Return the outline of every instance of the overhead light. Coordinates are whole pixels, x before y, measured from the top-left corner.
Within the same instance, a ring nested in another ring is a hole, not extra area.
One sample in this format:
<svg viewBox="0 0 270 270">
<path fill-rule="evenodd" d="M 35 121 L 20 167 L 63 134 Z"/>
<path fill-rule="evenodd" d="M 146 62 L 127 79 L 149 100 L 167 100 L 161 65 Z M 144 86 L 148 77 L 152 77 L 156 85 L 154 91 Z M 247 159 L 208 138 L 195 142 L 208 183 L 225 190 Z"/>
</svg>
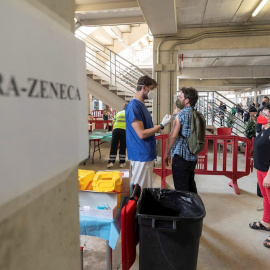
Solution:
<svg viewBox="0 0 270 270">
<path fill-rule="evenodd" d="M 252 14 L 252 17 L 255 17 L 260 11 L 266 3 L 268 0 L 262 0 L 261 3 L 260 3 Z"/>
<path fill-rule="evenodd" d="M 215 66 L 216 64 L 219 60 L 219 58 L 216 58 L 212 64 L 212 66 Z"/>
</svg>

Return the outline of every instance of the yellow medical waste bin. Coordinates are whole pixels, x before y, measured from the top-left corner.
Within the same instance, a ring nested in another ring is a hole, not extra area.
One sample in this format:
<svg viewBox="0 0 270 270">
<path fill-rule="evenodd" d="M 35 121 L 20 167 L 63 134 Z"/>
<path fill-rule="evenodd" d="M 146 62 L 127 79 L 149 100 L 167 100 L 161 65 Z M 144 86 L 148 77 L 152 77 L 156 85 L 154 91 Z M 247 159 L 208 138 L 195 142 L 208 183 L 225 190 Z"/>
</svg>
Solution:
<svg viewBox="0 0 270 270">
<path fill-rule="evenodd" d="M 121 173 L 120 171 L 100 171 L 95 174 L 92 184 L 93 186 L 93 191 L 106 192 L 114 192 L 118 193 L 117 196 L 117 205 L 118 209 L 120 207 L 121 193 L 122 182 Z"/>
<path fill-rule="evenodd" d="M 93 190 L 92 182 L 95 175 L 95 172 L 91 170 L 80 170 L 79 168 L 78 172 L 78 176 L 79 190 Z"/>
</svg>

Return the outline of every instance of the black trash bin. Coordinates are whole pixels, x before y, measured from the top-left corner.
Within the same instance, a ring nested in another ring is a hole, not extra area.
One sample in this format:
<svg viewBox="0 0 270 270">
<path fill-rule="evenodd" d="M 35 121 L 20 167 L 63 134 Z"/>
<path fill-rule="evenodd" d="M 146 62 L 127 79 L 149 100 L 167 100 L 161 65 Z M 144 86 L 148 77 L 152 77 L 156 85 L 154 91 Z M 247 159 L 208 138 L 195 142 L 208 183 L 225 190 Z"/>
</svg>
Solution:
<svg viewBox="0 0 270 270">
<path fill-rule="evenodd" d="M 155 188 L 144 189 L 138 202 L 138 208 L 137 208 L 139 228 L 139 262 L 140 270 L 191 270 L 196 269 L 199 245 L 205 211 L 204 205 L 200 197 L 196 193 L 178 191 L 174 190 Z"/>
</svg>

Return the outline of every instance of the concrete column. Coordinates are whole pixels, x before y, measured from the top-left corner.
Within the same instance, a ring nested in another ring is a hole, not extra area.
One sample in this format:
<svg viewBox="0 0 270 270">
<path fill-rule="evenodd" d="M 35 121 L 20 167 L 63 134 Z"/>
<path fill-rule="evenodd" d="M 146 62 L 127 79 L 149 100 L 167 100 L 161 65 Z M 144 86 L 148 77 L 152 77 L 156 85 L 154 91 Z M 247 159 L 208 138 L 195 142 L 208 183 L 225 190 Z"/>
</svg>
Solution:
<svg viewBox="0 0 270 270">
<path fill-rule="evenodd" d="M 256 89 L 254 89 L 254 100 L 255 106 L 257 103 L 257 98 L 258 90 Z"/>
<path fill-rule="evenodd" d="M 175 69 L 176 67 L 177 60 L 176 58 L 178 53 L 174 52 L 174 63 L 170 63 L 169 55 L 168 51 L 163 51 L 160 55 L 161 71 L 155 72 L 155 68 L 154 70 L 154 74 L 153 78 L 157 80 L 158 84 L 158 98 L 159 102 L 156 105 L 153 112 L 153 118 L 154 124 L 158 124 L 163 118 L 167 114 L 172 114 L 175 108 L 174 102 L 173 98 L 177 91 L 177 74 L 176 70 L 171 70 L 173 66 L 167 66 L 170 64 L 175 64 Z M 156 48 L 158 44 L 162 39 L 154 39 L 154 47 L 153 54 L 154 68 L 157 60 L 157 53 Z M 171 129 L 171 125 L 167 125 L 169 126 L 165 127 L 164 133 L 168 133 Z"/>
<path fill-rule="evenodd" d="M 93 98 L 92 94 L 88 93 L 88 103 L 89 105 L 88 114 L 92 113 L 93 109 L 92 106 L 93 108 L 92 104 L 92 100 Z"/>
<path fill-rule="evenodd" d="M 47 270 L 51 269 L 64 270 L 69 270 L 80 269 L 80 250 L 78 200 L 78 185 L 77 181 L 78 173 L 78 166 L 72 167 L 51 178 L 47 179 L 44 183 L 15 198 L 0 206 L 0 269 L 17 270 Z M 26 0 L 28 2 L 47 16 L 61 25 L 66 33 L 66 29 L 73 33 L 74 27 L 74 20 L 75 4 L 74 0 Z M 16 156 L 16 149 L 9 149 L 13 151 Z M 52 118 L 57 118 L 57 115 L 52 115 Z M 13 168 L 16 170 L 16 163 Z M 2 190 L 6 186 L 1 186 Z M 15 179 L 9 179 L 11 182 Z M 18 133 L 18 141 L 20 137 Z"/>
</svg>

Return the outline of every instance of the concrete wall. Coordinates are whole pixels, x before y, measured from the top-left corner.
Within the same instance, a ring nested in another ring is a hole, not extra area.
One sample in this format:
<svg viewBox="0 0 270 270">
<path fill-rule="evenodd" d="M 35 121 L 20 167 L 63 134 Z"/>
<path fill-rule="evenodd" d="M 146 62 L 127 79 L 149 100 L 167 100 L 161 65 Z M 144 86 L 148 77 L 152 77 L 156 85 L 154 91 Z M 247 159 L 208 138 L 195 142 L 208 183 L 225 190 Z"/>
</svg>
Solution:
<svg viewBox="0 0 270 270">
<path fill-rule="evenodd" d="M 13 200 L 4 205 L 0 205 L 0 269 L 7 270 L 51 270 L 55 269 L 59 270 L 63 269 L 68 270 L 80 269 L 79 233 L 77 175 L 77 165 L 61 173 L 56 177 L 47 180 L 44 184 Z M 73 21 L 75 7 L 74 0 L 60 0 L 56 1 L 52 0 L 29 0 L 27 1 L 46 14 L 53 20 L 57 21 L 64 27 L 73 31 L 74 19 Z M 16 170 L 16 163 L 13 168 Z"/>
</svg>

